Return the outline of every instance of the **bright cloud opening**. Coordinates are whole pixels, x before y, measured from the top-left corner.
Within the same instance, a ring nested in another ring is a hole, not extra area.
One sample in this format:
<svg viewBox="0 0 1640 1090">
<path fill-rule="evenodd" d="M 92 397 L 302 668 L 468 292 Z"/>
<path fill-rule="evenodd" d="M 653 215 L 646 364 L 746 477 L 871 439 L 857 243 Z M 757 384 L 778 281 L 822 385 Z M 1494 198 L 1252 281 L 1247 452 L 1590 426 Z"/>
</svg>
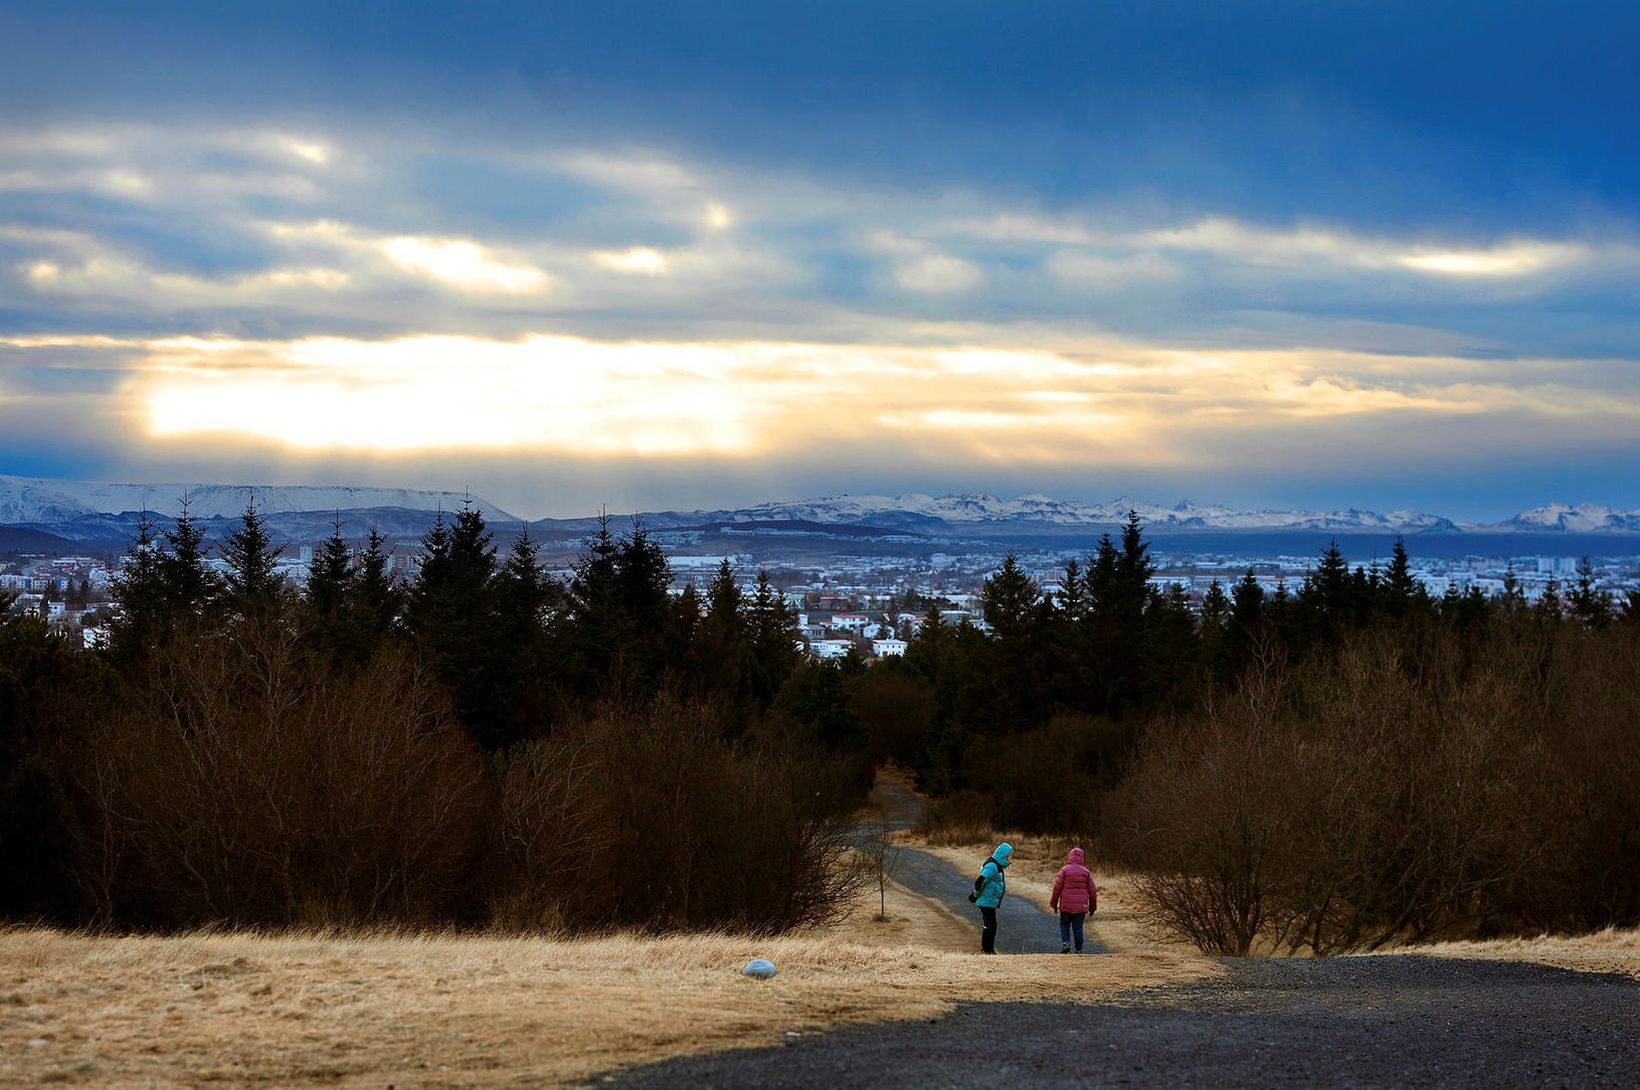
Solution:
<svg viewBox="0 0 1640 1090">
<path fill-rule="evenodd" d="M 486 248 L 466 240 L 403 236 L 384 240 L 379 245 L 381 252 L 403 270 L 423 276 L 464 291 L 506 294 L 527 294 L 544 290 L 550 281 L 547 274 L 533 266 L 507 263 L 495 259 Z"/>
<path fill-rule="evenodd" d="M 660 252 L 650 248 L 637 247 L 623 251 L 610 251 L 600 252 L 593 255 L 595 261 L 602 266 L 619 272 L 649 275 L 662 275 L 668 271 L 668 262 L 666 256 Z"/>
<path fill-rule="evenodd" d="M 1522 276 L 1572 264 L 1588 256 L 1588 248 L 1580 245 L 1536 242 L 1515 244 L 1482 251 L 1442 251 L 1404 255 L 1398 260 L 1402 266 L 1422 272 L 1461 277 L 1499 278 Z"/>
<path fill-rule="evenodd" d="M 1503 382 L 1474 382 L 1471 361 L 1403 359 L 1388 373 L 1386 357 L 1298 351 L 1195 352 L 1135 346 L 1102 345 L 1097 362 L 1087 362 L 1052 351 L 760 342 L 608 342 L 537 334 L 514 342 L 455 336 L 416 336 L 383 341 L 325 338 L 265 342 L 183 338 L 147 342 L 128 393 L 145 407 L 150 438 L 233 437 L 270 441 L 303 450 L 559 452 L 576 456 L 755 457 L 909 442 L 927 456 L 1009 458 L 1059 465 L 1097 456 L 1137 464 L 1178 464 L 1181 449 L 1212 433 L 1268 431 L 1290 421 L 1351 416 L 1471 415 L 1499 410 L 1562 414 L 1577 392 L 1545 382 L 1526 393 Z M 1435 365 L 1449 374 L 1444 382 L 1419 379 Z M 1606 412 L 1640 413 L 1634 398 Z"/>
</svg>

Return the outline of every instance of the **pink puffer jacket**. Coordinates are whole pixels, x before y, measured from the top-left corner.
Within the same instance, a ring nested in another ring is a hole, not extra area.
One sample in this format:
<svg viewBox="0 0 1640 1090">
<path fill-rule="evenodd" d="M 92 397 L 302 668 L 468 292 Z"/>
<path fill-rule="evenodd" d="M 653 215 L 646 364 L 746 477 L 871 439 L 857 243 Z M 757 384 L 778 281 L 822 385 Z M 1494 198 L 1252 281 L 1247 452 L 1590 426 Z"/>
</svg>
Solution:
<svg viewBox="0 0 1640 1090">
<path fill-rule="evenodd" d="M 1069 853 L 1067 864 L 1057 873 L 1050 900 L 1050 908 L 1056 911 L 1073 914 L 1095 911 L 1097 906 L 1097 889 L 1092 875 L 1083 864 L 1084 854 L 1082 849 L 1074 848 Z"/>
</svg>

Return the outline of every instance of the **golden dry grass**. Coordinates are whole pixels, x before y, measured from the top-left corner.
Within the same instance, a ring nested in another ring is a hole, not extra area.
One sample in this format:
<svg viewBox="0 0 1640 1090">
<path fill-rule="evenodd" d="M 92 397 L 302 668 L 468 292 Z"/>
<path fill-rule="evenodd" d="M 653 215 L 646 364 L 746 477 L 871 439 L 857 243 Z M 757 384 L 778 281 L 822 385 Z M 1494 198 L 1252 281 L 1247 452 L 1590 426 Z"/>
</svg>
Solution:
<svg viewBox="0 0 1640 1090">
<path fill-rule="evenodd" d="M 1402 947 L 1379 953 L 1388 954 L 1420 954 L 1443 957 L 1522 961 L 1581 971 L 1622 973 L 1640 980 L 1640 930 L 1620 930 L 1608 928 L 1588 935 L 1568 936 L 1544 935 L 1536 937 L 1477 941 L 1460 941 Z"/>
<path fill-rule="evenodd" d="M 38 930 L 0 932 L 0 1086 L 136 1087 L 229 1084 L 437 1087 L 566 1084 L 618 1065 L 726 1047 L 769 1044 L 789 1035 L 854 1022 L 932 1017 L 967 999 L 1099 999 L 1123 990 L 1201 978 L 1218 970 L 1200 959 L 1159 956 L 983 958 L 901 943 L 889 932 L 856 944 L 831 935 L 766 939 L 721 935 L 563 940 L 464 936 L 199 934 L 179 937 L 97 937 Z M 753 956 L 769 956 L 781 969 L 776 980 L 760 984 L 737 972 Z"/>
</svg>

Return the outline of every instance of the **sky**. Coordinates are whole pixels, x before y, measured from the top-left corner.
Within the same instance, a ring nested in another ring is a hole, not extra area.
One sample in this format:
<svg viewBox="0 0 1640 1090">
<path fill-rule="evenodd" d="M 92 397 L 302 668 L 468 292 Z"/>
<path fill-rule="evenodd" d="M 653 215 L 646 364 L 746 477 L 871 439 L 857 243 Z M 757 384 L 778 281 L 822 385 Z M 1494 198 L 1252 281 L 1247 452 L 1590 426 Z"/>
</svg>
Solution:
<svg viewBox="0 0 1640 1090">
<path fill-rule="evenodd" d="M 1250 506 L 1418 508 L 1461 519 L 1499 519 L 1548 500 L 1640 506 L 1640 8 L 1626 3 L 1558 2 L 921 2 L 280 3 L 0 3 L 0 473 L 92 479 L 364 484 L 467 489 L 528 517 L 737 504 L 849 492 L 996 492 L 1096 501 L 1123 495 Z"/>
</svg>

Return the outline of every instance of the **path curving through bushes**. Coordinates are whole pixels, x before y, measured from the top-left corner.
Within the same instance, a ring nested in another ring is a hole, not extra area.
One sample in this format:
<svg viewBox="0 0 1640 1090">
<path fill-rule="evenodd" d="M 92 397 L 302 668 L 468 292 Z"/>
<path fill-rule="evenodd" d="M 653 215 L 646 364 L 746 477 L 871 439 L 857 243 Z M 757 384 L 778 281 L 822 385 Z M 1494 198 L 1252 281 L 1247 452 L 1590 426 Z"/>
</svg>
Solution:
<svg viewBox="0 0 1640 1090">
<path fill-rule="evenodd" d="M 935 901 L 963 920 L 973 924 L 975 951 L 979 942 L 979 911 L 966 900 L 983 858 L 973 860 L 973 873 L 964 874 L 935 854 L 900 845 L 893 879 L 911 891 Z M 1059 953 L 1058 919 L 1024 896 L 1009 895 L 999 907 L 997 949 L 1000 954 Z M 911 830 L 921 819 L 927 802 L 906 786 L 881 778 L 874 787 L 873 799 L 884 807 L 889 831 Z M 1110 952 L 1090 939 L 1084 948 L 1090 955 Z"/>
</svg>

